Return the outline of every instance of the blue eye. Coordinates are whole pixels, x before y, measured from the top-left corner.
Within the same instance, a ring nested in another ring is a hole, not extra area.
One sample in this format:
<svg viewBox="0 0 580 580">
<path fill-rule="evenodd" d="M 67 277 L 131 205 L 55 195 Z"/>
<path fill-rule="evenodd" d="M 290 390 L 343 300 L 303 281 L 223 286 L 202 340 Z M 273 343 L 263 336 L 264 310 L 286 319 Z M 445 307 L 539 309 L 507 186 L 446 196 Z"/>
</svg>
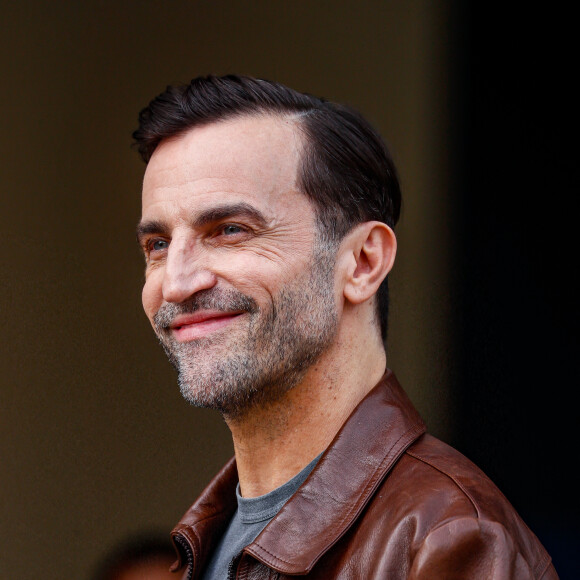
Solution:
<svg viewBox="0 0 580 580">
<path fill-rule="evenodd" d="M 242 230 L 239 226 L 233 225 L 229 224 L 231 225 L 228 225 L 224 226 L 223 231 L 222 229 L 224 235 L 229 236 L 227 235 L 232 235 L 240 233 Z"/>
<path fill-rule="evenodd" d="M 168 248 L 168 242 L 165 240 L 156 240 L 151 243 L 151 247 L 150 245 L 152 251 L 162 251 Z"/>
</svg>

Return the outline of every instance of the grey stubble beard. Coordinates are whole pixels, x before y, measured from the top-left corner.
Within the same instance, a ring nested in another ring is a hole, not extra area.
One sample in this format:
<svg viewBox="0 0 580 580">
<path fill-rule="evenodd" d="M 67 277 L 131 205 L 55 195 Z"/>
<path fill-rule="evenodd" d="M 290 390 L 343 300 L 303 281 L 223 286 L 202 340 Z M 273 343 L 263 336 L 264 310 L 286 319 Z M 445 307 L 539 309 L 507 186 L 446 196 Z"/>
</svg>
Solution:
<svg viewBox="0 0 580 580">
<path fill-rule="evenodd" d="M 235 290 L 217 287 L 199 292 L 185 303 L 163 305 L 154 318 L 157 335 L 170 361 L 178 372 L 178 382 L 183 398 L 194 406 L 215 409 L 228 418 L 238 418 L 255 406 L 265 406 L 278 400 L 301 381 L 307 371 L 329 347 L 336 333 L 337 319 L 334 291 L 334 268 L 335 252 L 325 244 L 318 246 L 314 262 L 305 274 L 284 287 L 272 300 L 268 306 L 259 307 L 254 299 Z M 176 342 L 168 328 L 170 321 L 178 314 L 193 312 L 204 308 L 243 312 L 243 319 L 233 321 L 232 332 L 222 331 L 211 336 L 184 343 Z"/>
</svg>

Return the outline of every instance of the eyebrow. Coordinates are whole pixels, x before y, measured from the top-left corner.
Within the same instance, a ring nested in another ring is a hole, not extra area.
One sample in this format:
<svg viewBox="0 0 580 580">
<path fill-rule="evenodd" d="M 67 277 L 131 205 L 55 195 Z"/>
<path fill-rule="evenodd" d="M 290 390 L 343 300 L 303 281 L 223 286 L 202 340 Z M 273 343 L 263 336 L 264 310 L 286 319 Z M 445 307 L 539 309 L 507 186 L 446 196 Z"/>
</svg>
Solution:
<svg viewBox="0 0 580 580">
<path fill-rule="evenodd" d="M 156 220 L 141 222 L 137 225 L 136 232 L 137 241 L 140 242 L 146 236 L 150 234 L 167 234 L 169 229 L 166 224 L 160 221 Z"/>
<path fill-rule="evenodd" d="M 198 227 L 202 227 L 210 223 L 218 221 L 235 216 L 243 216 L 252 219 L 262 226 L 266 226 L 266 220 L 263 214 L 258 209 L 247 203 L 241 202 L 233 204 L 226 204 L 209 209 L 202 212 L 193 220 L 193 226 Z"/>
<path fill-rule="evenodd" d="M 214 222 L 235 216 L 242 216 L 252 219 L 260 226 L 264 227 L 267 222 L 263 214 L 258 209 L 247 203 L 241 202 L 233 204 L 226 204 L 208 209 L 196 216 L 192 222 L 193 227 L 202 227 Z M 152 234 L 160 234 L 167 235 L 170 229 L 167 224 L 162 221 L 155 220 L 143 221 L 137 225 L 136 236 L 139 242 L 146 236 Z"/>
</svg>

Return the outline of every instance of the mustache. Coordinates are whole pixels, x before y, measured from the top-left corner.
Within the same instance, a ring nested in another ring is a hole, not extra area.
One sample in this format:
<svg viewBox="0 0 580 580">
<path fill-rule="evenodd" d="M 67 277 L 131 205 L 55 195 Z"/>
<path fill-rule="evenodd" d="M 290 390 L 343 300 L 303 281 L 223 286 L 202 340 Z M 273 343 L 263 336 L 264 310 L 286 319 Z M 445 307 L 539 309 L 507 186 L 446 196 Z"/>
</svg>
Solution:
<svg viewBox="0 0 580 580">
<path fill-rule="evenodd" d="M 215 288 L 203 290 L 195 294 L 186 301 L 179 303 L 167 303 L 163 304 L 153 318 L 155 328 L 159 333 L 167 330 L 173 321 L 178 315 L 194 313 L 199 310 L 208 309 L 226 312 L 235 311 L 243 311 L 252 314 L 256 313 L 260 309 L 254 299 L 235 290 Z"/>
</svg>

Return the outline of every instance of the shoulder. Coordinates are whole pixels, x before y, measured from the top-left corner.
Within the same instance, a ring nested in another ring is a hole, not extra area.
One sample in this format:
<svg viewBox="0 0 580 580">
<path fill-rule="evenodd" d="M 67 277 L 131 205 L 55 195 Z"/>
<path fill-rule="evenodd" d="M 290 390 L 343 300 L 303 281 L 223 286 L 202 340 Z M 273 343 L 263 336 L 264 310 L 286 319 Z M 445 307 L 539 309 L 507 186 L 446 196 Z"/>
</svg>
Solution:
<svg viewBox="0 0 580 580">
<path fill-rule="evenodd" d="M 460 452 L 441 441 L 427 434 L 420 438 L 406 450 L 384 485 L 396 495 L 401 488 L 409 486 L 413 491 L 413 501 L 408 505 L 408 509 L 420 511 L 423 518 L 428 520 L 430 525 L 436 527 L 455 519 L 474 519 L 480 526 L 484 522 L 491 522 L 499 524 L 504 527 L 509 535 L 521 539 L 535 538 L 506 497 L 483 471 Z"/>
<path fill-rule="evenodd" d="M 445 443 L 427 434 L 422 437 L 407 449 L 399 465 L 401 470 L 406 472 L 405 477 L 414 476 L 416 486 L 421 486 L 421 481 L 427 488 L 429 493 L 441 499 L 441 495 L 450 495 L 458 502 L 464 505 L 462 509 L 478 518 L 502 519 L 515 513 L 505 496 L 480 468 L 458 451 Z"/>
<path fill-rule="evenodd" d="M 403 531 L 413 554 L 409 571 L 410 577 L 441 577 L 442 570 L 449 574 L 449 562 L 461 563 L 462 574 L 467 571 L 478 575 L 469 577 L 551 578 L 550 558 L 542 546 L 495 484 L 477 466 L 458 451 L 430 435 L 424 435 L 407 449 L 383 483 L 373 501 L 376 505 L 375 518 L 398 522 L 391 530 L 396 534 Z"/>
</svg>

